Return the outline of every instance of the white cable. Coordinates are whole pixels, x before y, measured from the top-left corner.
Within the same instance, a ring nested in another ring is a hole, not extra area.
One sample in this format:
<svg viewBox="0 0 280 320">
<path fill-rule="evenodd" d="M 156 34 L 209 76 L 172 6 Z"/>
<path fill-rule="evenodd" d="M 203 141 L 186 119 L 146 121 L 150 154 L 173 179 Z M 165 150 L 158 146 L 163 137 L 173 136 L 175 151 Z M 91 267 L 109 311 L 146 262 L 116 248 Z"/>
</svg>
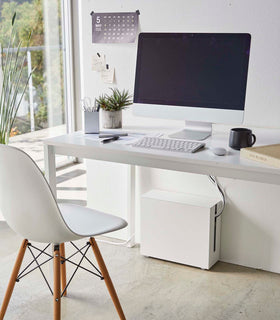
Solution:
<svg viewBox="0 0 280 320">
<path fill-rule="evenodd" d="M 223 203 L 221 211 L 215 216 L 216 218 L 220 216 L 223 212 L 225 208 L 226 201 L 225 194 L 223 190 L 219 184 L 216 178 L 216 177 L 210 175 L 208 176 L 211 182 L 215 185 L 219 192 L 222 198 L 222 203 Z"/>
<path fill-rule="evenodd" d="M 103 243 L 115 245 L 121 246 L 125 246 L 126 245 L 134 238 L 135 234 L 133 234 L 128 240 L 121 242 L 117 242 L 109 241 L 101 239 L 96 238 L 95 237 L 96 241 Z"/>
</svg>

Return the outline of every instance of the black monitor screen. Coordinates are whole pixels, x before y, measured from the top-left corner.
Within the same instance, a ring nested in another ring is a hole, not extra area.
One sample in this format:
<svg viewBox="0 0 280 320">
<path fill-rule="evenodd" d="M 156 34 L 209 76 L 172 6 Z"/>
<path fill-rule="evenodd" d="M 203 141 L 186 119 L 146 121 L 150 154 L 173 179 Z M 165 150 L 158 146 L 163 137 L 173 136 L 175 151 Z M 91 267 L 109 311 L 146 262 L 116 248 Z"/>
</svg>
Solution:
<svg viewBox="0 0 280 320">
<path fill-rule="evenodd" d="M 134 96 L 134 103 L 169 105 L 238 110 L 244 110 L 249 55 L 251 38 L 249 34 L 227 34 L 193 33 L 141 33 L 139 37 Z"/>
</svg>

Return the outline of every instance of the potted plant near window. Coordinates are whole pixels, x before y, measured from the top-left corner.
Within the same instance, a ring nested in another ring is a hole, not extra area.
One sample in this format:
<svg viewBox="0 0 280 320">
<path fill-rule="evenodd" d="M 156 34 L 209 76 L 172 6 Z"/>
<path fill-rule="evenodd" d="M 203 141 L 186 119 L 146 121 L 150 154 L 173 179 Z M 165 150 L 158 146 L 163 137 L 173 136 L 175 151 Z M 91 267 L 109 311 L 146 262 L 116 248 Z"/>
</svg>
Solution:
<svg viewBox="0 0 280 320">
<path fill-rule="evenodd" d="M 1 52 L 2 58 L 2 62 L 0 66 L 0 144 L 8 144 L 10 136 L 14 134 L 15 129 L 13 127 L 16 115 L 24 95 L 30 76 L 34 70 L 32 70 L 27 79 L 23 82 L 23 89 L 22 86 L 22 80 L 23 70 L 25 66 L 26 58 L 26 52 L 28 48 L 21 54 L 21 42 L 16 44 L 15 29 L 15 25 L 16 12 L 12 19 L 12 27 L 10 35 L 8 48 L 6 50 Z M 31 36 L 31 32 L 28 40 L 29 43 Z"/>
<path fill-rule="evenodd" d="M 128 90 L 121 91 L 116 88 L 110 88 L 112 94 L 110 95 L 106 94 L 99 97 L 96 101 L 100 106 L 102 110 L 102 118 L 103 128 L 109 129 L 122 128 L 122 110 L 126 108 L 133 103 L 132 99 L 132 95 L 129 94 Z"/>
</svg>

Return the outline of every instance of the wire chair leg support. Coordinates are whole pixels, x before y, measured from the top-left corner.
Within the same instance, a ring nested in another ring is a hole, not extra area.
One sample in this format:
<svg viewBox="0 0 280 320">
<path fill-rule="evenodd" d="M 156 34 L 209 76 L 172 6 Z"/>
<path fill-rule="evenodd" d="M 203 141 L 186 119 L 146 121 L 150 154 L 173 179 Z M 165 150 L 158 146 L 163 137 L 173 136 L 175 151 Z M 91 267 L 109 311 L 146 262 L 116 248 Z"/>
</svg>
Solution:
<svg viewBox="0 0 280 320">
<path fill-rule="evenodd" d="M 76 266 L 76 268 L 73 273 L 68 282 L 65 288 L 61 294 L 61 298 L 64 294 L 64 293 L 70 284 L 74 277 L 77 271 L 81 266 L 81 264 L 84 259 L 85 255 L 86 255 L 88 250 L 90 247 L 90 245 L 88 245 L 88 246 L 79 262 Z"/>
<path fill-rule="evenodd" d="M 60 286 L 61 278 L 61 274 L 60 269 L 61 263 L 60 250 L 60 246 L 58 245 L 54 245 L 54 248 L 53 271 L 54 278 L 53 291 L 54 315 L 53 319 L 56 320 L 60 320 L 61 318 L 61 284 Z"/>
<path fill-rule="evenodd" d="M 8 286 L 6 292 L 1 308 L 0 315 L 0 320 L 3 320 L 14 288 L 16 281 L 24 256 L 28 243 L 28 239 L 24 239 L 22 243 L 12 272 Z"/>
<path fill-rule="evenodd" d="M 97 244 L 94 238 L 93 237 L 89 239 L 94 254 L 105 282 L 108 290 L 116 309 L 120 319 L 122 320 L 126 320 L 125 316 L 124 314 L 120 303 L 118 297 L 111 279 L 106 266 L 103 259 Z"/>
<path fill-rule="evenodd" d="M 61 264 L 61 287 L 63 292 L 64 290 L 63 296 L 67 296 L 67 290 L 65 290 L 67 282 L 66 273 L 66 260 L 62 258 L 66 257 L 65 256 L 65 245 L 66 244 L 62 243 L 60 245 Z"/>
<path fill-rule="evenodd" d="M 48 282 L 46 277 L 43 272 L 41 267 L 36 258 L 34 254 L 28 245 L 28 248 L 36 263 L 43 277 L 43 278 L 45 281 L 52 295 L 53 293 L 53 292 L 49 283 Z"/>
</svg>

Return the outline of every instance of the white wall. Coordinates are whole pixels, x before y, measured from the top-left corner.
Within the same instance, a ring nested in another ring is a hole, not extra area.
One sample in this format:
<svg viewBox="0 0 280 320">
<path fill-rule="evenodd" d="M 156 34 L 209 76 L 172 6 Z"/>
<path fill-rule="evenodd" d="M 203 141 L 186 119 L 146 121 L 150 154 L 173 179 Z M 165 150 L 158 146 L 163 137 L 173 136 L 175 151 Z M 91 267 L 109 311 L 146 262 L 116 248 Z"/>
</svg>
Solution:
<svg viewBox="0 0 280 320">
<path fill-rule="evenodd" d="M 280 110 L 279 106 L 280 94 L 280 76 L 280 3 L 276 0 L 234 0 L 230 1 L 224 0 L 175 0 L 171 1 L 149 0 L 80 0 L 82 22 L 82 43 L 84 72 L 86 73 L 83 84 L 84 94 L 95 96 L 101 91 L 107 88 L 98 81 L 99 75 L 91 72 L 91 56 L 98 51 L 105 52 L 108 62 L 116 67 L 116 78 L 118 86 L 133 89 L 136 51 L 136 44 L 120 44 L 92 45 L 91 40 L 91 11 L 130 11 L 140 10 L 140 31 L 147 32 L 159 31 L 171 32 L 249 32 L 252 36 L 252 41 L 250 61 L 250 68 L 247 92 L 245 123 L 251 125 L 269 127 L 280 127 Z"/>
<path fill-rule="evenodd" d="M 82 69 L 82 96 L 89 96 L 93 98 L 108 90 L 108 86 L 101 83 L 99 75 L 91 71 L 91 56 L 97 52 L 105 53 L 109 64 L 116 68 L 116 85 L 121 88 L 126 88 L 133 91 L 136 53 L 137 44 L 115 44 L 97 45 L 91 43 L 91 19 L 90 12 L 134 11 L 140 9 L 140 30 L 148 32 L 156 31 L 171 32 L 249 32 L 252 36 L 252 40 L 246 103 L 245 122 L 246 126 L 280 127 L 280 109 L 278 105 L 280 100 L 280 2 L 276 0 L 261 1 L 257 0 L 215 0 L 211 1 L 201 0 L 174 0 L 169 2 L 156 0 L 119 0 L 80 0 L 80 24 Z M 229 200 L 223 217 L 222 230 L 222 248 L 221 259 L 230 262 L 280 272 L 280 236 L 277 228 L 280 224 L 277 198 L 280 191 L 280 187 L 229 179 L 220 179 Z M 138 168 L 138 195 L 143 191 L 153 187 L 170 190 L 217 195 L 207 177 L 145 168 Z M 125 189 L 127 178 L 126 166 L 99 166 L 97 162 L 88 162 L 89 177 L 89 203 L 95 207 L 97 196 L 93 196 L 93 190 L 97 188 L 102 178 L 97 176 L 97 172 L 101 175 L 111 169 L 111 177 L 106 175 L 107 183 L 112 183 L 118 192 L 118 203 L 109 202 L 111 209 L 99 199 L 98 208 L 106 207 L 109 211 L 117 207 L 116 214 L 123 215 L 124 207 L 127 202 L 125 193 L 120 191 Z M 128 110 L 124 114 L 124 122 L 125 126 L 152 125 L 155 120 L 132 117 Z M 165 125 L 166 121 L 158 120 L 157 125 Z M 175 125 L 182 126 L 183 123 L 173 121 Z M 114 179 L 118 175 L 118 180 Z"/>
</svg>

